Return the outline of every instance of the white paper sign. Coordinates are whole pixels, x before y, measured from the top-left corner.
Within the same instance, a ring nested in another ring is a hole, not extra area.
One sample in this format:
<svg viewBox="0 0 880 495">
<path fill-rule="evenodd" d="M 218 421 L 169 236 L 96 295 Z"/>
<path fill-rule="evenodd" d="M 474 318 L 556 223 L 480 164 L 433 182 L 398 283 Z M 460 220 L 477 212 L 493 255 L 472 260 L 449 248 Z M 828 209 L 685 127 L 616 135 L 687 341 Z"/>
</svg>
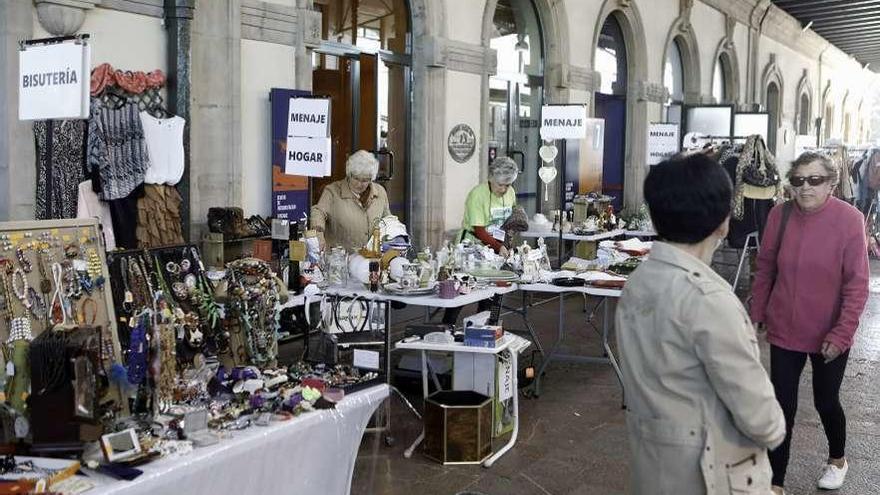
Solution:
<svg viewBox="0 0 880 495">
<path fill-rule="evenodd" d="M 330 136 L 329 132 L 330 110 L 330 100 L 325 98 L 291 98 L 289 106 L 288 125 L 288 136 L 325 138 Z"/>
<path fill-rule="evenodd" d="M 587 130 L 587 114 L 585 105 L 544 105 L 542 109 L 540 133 L 542 139 L 548 140 L 559 139 L 585 139 Z"/>
<path fill-rule="evenodd" d="M 23 51 L 19 51 L 19 120 L 65 119 L 76 119 L 87 118 L 89 114 L 90 66 L 90 50 L 87 44 L 78 44 L 73 42 L 28 47 Z"/>
<path fill-rule="evenodd" d="M 285 174 L 316 177 L 322 177 L 329 176 L 331 172 L 331 138 L 287 137 L 287 144 Z"/>
<path fill-rule="evenodd" d="M 502 359 L 498 361 L 498 399 L 502 402 L 512 398 L 514 393 L 513 386 L 513 370 L 510 362 Z"/>
<path fill-rule="evenodd" d="M 353 362 L 353 366 L 357 368 L 376 370 L 380 370 L 380 353 L 376 351 L 365 350 L 361 349 L 354 349 Z"/>
<path fill-rule="evenodd" d="M 670 158 L 680 151 L 679 146 L 679 139 L 680 129 L 678 124 L 656 123 L 652 123 L 648 126 L 647 149 L 647 163 L 650 167 Z"/>
</svg>

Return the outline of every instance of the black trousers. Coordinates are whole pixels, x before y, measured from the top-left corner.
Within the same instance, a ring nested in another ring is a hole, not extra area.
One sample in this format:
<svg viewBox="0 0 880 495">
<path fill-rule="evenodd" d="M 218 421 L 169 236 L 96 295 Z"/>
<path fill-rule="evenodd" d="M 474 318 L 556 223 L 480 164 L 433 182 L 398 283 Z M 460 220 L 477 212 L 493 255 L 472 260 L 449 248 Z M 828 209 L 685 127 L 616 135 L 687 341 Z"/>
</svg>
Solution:
<svg viewBox="0 0 880 495">
<path fill-rule="evenodd" d="M 786 437 L 783 443 L 775 450 L 769 452 L 769 457 L 773 472 L 773 485 L 783 486 L 786 471 L 790 456 L 790 447 L 793 427 L 798 405 L 798 388 L 801 375 L 808 356 L 813 370 L 812 383 L 815 407 L 821 419 L 829 445 L 829 457 L 837 459 L 844 457 L 846 437 L 846 418 L 838 396 L 849 356 L 849 349 L 836 359 L 826 364 L 822 355 L 792 351 L 771 345 L 771 380 L 774 386 L 776 397 L 784 413 L 786 424 Z"/>
</svg>

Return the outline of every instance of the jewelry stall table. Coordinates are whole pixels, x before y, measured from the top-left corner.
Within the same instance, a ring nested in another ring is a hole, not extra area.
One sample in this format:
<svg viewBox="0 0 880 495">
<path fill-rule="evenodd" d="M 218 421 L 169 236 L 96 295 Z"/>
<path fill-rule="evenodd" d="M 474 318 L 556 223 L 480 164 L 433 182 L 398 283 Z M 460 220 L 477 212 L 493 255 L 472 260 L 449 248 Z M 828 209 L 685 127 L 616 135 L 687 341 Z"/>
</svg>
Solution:
<svg viewBox="0 0 880 495">
<path fill-rule="evenodd" d="M 542 377 L 548 365 L 554 360 L 578 362 L 611 364 L 616 374 L 623 393 L 624 391 L 621 373 L 617 360 L 610 347 L 608 338 L 612 315 L 609 299 L 616 299 L 620 297 L 621 291 L 617 289 L 604 289 L 592 287 L 562 287 L 547 283 L 539 283 L 537 284 L 519 284 L 518 289 L 525 292 L 552 294 L 559 294 L 559 312 L 557 330 L 557 337 L 550 351 L 546 354 L 536 375 L 532 391 L 535 397 L 540 395 Z M 602 336 L 602 343 L 605 355 L 601 357 L 564 354 L 560 354 L 560 346 L 565 336 L 565 321 L 564 298 L 567 293 L 576 293 L 597 297 L 601 300 L 594 307 L 587 319 L 587 323 Z M 603 320 L 601 332 L 593 322 L 596 311 L 601 305 L 603 309 Z M 528 318 L 527 314 L 528 306 L 523 306 L 522 313 L 524 318 Z"/>
<path fill-rule="evenodd" d="M 353 471 L 361 440 L 370 416 L 389 394 L 389 386 L 382 384 L 347 395 L 334 409 L 316 411 L 265 427 L 253 426 L 238 432 L 214 445 L 197 449 L 185 456 L 176 459 L 164 458 L 139 467 L 145 473 L 133 481 L 119 481 L 88 470 L 90 478 L 97 486 L 87 492 L 91 495 L 145 495 L 186 494 L 190 495 L 267 494 L 271 493 L 344 495 L 350 492 Z"/>
<path fill-rule="evenodd" d="M 444 344 L 440 343 L 430 343 L 422 341 L 406 342 L 401 341 L 395 344 L 396 349 L 421 351 L 422 371 L 423 398 L 427 398 L 429 393 L 427 352 L 434 352 L 488 354 L 496 355 L 506 351 L 510 355 L 512 372 L 513 430 L 507 443 L 483 462 L 483 466 L 491 467 L 495 461 L 512 448 L 517 439 L 519 426 L 518 403 L 518 367 L 517 358 L 520 353 L 532 343 L 527 340 L 512 334 L 505 334 L 494 348 L 475 347 L 467 346 L 460 342 Z M 414 442 L 405 452 L 405 457 L 409 458 L 425 437 L 424 429 Z"/>
</svg>

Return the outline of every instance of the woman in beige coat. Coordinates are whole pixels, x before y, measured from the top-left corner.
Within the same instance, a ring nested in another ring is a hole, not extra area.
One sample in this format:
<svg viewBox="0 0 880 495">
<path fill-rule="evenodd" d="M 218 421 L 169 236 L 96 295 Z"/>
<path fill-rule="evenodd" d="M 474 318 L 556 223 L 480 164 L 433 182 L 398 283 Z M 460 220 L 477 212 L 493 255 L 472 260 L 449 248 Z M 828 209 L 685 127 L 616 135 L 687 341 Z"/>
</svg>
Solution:
<svg viewBox="0 0 880 495">
<path fill-rule="evenodd" d="M 317 230 L 322 249 L 328 247 L 342 246 L 349 252 L 363 248 L 371 236 L 374 224 L 380 219 L 390 214 L 388 198 L 384 188 L 374 182 L 378 173 L 379 163 L 369 151 L 360 150 L 349 157 L 346 163 L 346 178 L 332 183 L 325 187 L 318 203 L 311 208 L 311 224 L 313 229 Z"/>
<path fill-rule="evenodd" d="M 760 362 L 756 335 L 746 312 L 727 282 L 709 267 L 714 251 L 727 234 L 733 188 L 727 175 L 717 163 L 702 154 L 664 162 L 650 169 L 643 191 L 655 227 L 662 241 L 655 242 L 650 257 L 629 277 L 617 309 L 616 324 L 627 403 L 627 424 L 631 454 L 631 493 L 649 495 L 682 495 L 749 493 L 767 495 L 770 491 L 771 473 L 765 449 L 777 447 L 785 438 L 785 423 L 770 381 Z"/>
</svg>

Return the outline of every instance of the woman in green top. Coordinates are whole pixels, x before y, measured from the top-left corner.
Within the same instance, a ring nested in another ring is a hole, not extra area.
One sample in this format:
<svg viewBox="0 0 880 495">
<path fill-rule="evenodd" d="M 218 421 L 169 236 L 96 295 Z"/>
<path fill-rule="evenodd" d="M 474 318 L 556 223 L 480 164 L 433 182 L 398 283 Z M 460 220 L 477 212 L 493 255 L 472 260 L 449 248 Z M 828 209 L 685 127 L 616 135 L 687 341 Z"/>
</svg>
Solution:
<svg viewBox="0 0 880 495">
<path fill-rule="evenodd" d="M 516 204 L 516 193 L 511 184 L 516 180 L 519 171 L 515 162 L 506 156 L 495 159 L 490 165 L 488 181 L 473 188 L 467 196 L 460 239 L 468 238 L 491 247 L 495 252 L 504 257 L 508 256 L 508 249 L 504 246 L 505 234 L 501 227 L 511 214 Z M 451 308 L 444 311 L 443 324 L 455 325 L 462 308 Z M 484 300 L 479 303 L 478 312 L 489 310 L 493 300 Z"/>
<path fill-rule="evenodd" d="M 511 158 L 505 157 L 496 158 L 490 165 L 488 181 L 473 188 L 468 195 L 465 207 L 465 212 L 462 224 L 462 239 L 469 238 L 493 248 L 495 252 L 505 257 L 509 254 L 504 244 L 505 234 L 501 227 L 511 214 L 513 209 L 516 205 L 516 192 L 511 185 L 516 179 L 518 175 L 518 166 Z"/>
</svg>

